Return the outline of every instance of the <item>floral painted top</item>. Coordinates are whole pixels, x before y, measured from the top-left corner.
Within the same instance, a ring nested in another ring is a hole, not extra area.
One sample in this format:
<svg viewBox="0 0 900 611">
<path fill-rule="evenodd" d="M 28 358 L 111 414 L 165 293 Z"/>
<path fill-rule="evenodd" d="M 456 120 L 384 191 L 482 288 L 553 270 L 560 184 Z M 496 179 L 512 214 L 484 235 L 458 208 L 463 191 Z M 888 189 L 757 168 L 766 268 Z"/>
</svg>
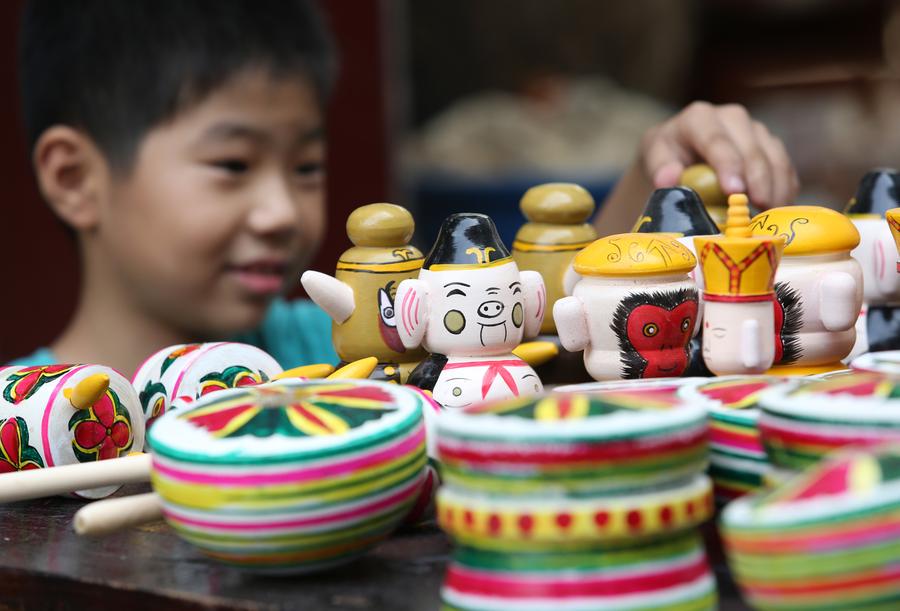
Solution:
<svg viewBox="0 0 900 611">
<path fill-rule="evenodd" d="M 331 337 L 331 320 L 325 312 L 308 300 L 297 300 L 289 302 L 282 299 L 274 301 L 261 325 L 257 328 L 229 339 L 259 347 L 269 353 L 286 369 L 306 364 L 317 363 L 325 363 L 336 364 L 339 360 L 334 350 Z M 30 355 L 14 360 L 9 364 L 23 366 L 56 364 L 57 360 L 54 354 L 48 348 L 42 347 Z"/>
</svg>

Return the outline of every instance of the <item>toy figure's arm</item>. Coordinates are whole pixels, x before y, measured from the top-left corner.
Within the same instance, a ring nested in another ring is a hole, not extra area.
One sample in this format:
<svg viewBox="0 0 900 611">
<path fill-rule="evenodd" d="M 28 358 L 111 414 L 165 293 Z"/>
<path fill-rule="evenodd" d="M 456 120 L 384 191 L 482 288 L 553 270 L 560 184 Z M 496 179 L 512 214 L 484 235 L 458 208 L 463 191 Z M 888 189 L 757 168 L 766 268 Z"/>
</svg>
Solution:
<svg viewBox="0 0 900 611">
<path fill-rule="evenodd" d="M 353 312 L 355 308 L 354 294 L 352 289 L 345 283 L 331 276 L 315 271 L 305 271 L 301 277 L 301 283 L 311 300 L 324 310 L 333 320 L 339 324 L 347 320 Z"/>
<path fill-rule="evenodd" d="M 581 351 L 587 348 L 590 344 L 586 313 L 582 301 L 576 297 L 570 296 L 557 301 L 552 309 L 561 345 L 567 350 L 571 352 Z"/>
<path fill-rule="evenodd" d="M 523 288 L 525 309 L 524 332 L 525 338 L 532 338 L 538 335 L 545 315 L 547 306 L 546 289 L 541 273 L 534 271 L 521 271 L 520 276 Z"/>
<path fill-rule="evenodd" d="M 742 322 L 740 332 L 741 360 L 743 365 L 749 372 L 756 373 L 760 373 L 771 367 L 774 357 L 774 350 L 771 350 L 769 355 L 764 355 L 764 340 L 761 327 L 758 320 L 754 319 L 747 319 Z M 768 333 L 772 333 L 772 330 L 767 330 Z"/>
<path fill-rule="evenodd" d="M 836 332 L 847 330 L 854 326 L 859 315 L 861 305 L 857 298 L 856 280 L 849 274 L 845 272 L 832 272 L 825 275 L 819 285 L 819 315 L 823 325 L 827 330 Z"/>
<path fill-rule="evenodd" d="M 428 295 L 427 285 L 419 279 L 409 279 L 401 282 L 397 289 L 394 301 L 397 331 L 404 346 L 408 349 L 416 348 L 421 345 L 426 331 L 429 312 Z"/>
</svg>

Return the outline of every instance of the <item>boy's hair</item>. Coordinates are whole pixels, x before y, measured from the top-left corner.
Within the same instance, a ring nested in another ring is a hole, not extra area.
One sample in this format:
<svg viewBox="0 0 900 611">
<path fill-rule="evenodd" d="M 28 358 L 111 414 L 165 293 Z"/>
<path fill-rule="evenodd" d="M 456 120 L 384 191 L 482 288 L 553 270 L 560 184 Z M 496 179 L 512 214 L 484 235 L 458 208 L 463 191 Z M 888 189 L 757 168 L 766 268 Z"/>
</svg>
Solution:
<svg viewBox="0 0 900 611">
<path fill-rule="evenodd" d="M 20 39 L 20 81 L 26 129 L 30 149 L 45 130 L 58 123 L 80 128 L 89 134 L 116 169 L 128 169 L 141 139 L 148 131 L 203 98 L 244 68 L 262 68 L 277 76 L 306 78 L 323 102 L 330 91 L 334 72 L 334 55 L 330 38 L 312 2 L 299 0 L 30 0 L 24 11 Z"/>
</svg>

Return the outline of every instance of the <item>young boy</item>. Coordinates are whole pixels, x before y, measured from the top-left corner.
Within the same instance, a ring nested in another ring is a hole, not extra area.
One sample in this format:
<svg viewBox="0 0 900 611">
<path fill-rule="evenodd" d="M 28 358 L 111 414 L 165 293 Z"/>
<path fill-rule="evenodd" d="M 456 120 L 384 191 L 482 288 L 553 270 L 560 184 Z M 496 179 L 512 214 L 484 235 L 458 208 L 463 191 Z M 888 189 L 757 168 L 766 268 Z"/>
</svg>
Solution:
<svg viewBox="0 0 900 611">
<path fill-rule="evenodd" d="M 235 338 L 261 346 L 287 367 L 313 362 L 335 362 L 328 317 L 307 301 L 286 302 L 278 296 L 294 284 L 323 237 L 325 222 L 323 105 L 331 85 L 333 58 L 329 41 L 314 10 L 304 1 L 229 0 L 177 2 L 153 0 L 83 0 L 76 2 L 30 1 L 22 24 L 21 63 L 23 101 L 35 172 L 43 197 L 76 235 L 82 266 L 81 292 L 74 317 L 53 344 L 17 362 L 24 364 L 87 362 L 109 364 L 129 375 L 151 353 L 169 344 Z M 747 183 L 768 185 L 756 203 L 788 203 L 794 186 L 793 170 L 779 143 L 736 107 L 693 106 L 647 135 L 634 165 L 607 204 L 603 231 L 632 222 L 652 186 L 675 182 L 681 165 L 706 158 L 719 172 L 728 191 L 741 191 Z"/>
</svg>

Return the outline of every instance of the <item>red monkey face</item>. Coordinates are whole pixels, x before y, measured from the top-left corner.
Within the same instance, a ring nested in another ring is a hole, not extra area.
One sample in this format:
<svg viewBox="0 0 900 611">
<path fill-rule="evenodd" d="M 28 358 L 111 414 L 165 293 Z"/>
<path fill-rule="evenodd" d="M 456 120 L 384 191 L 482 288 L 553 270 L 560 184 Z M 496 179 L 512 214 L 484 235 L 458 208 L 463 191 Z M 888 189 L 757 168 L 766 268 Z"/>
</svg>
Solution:
<svg viewBox="0 0 900 611">
<path fill-rule="evenodd" d="M 636 293 L 627 297 L 617 306 L 611 326 L 617 334 L 625 378 L 644 378 L 680 376 L 689 364 L 689 345 L 697 319 L 698 307 L 698 297 L 696 289 L 680 289 L 669 292 Z"/>
</svg>

